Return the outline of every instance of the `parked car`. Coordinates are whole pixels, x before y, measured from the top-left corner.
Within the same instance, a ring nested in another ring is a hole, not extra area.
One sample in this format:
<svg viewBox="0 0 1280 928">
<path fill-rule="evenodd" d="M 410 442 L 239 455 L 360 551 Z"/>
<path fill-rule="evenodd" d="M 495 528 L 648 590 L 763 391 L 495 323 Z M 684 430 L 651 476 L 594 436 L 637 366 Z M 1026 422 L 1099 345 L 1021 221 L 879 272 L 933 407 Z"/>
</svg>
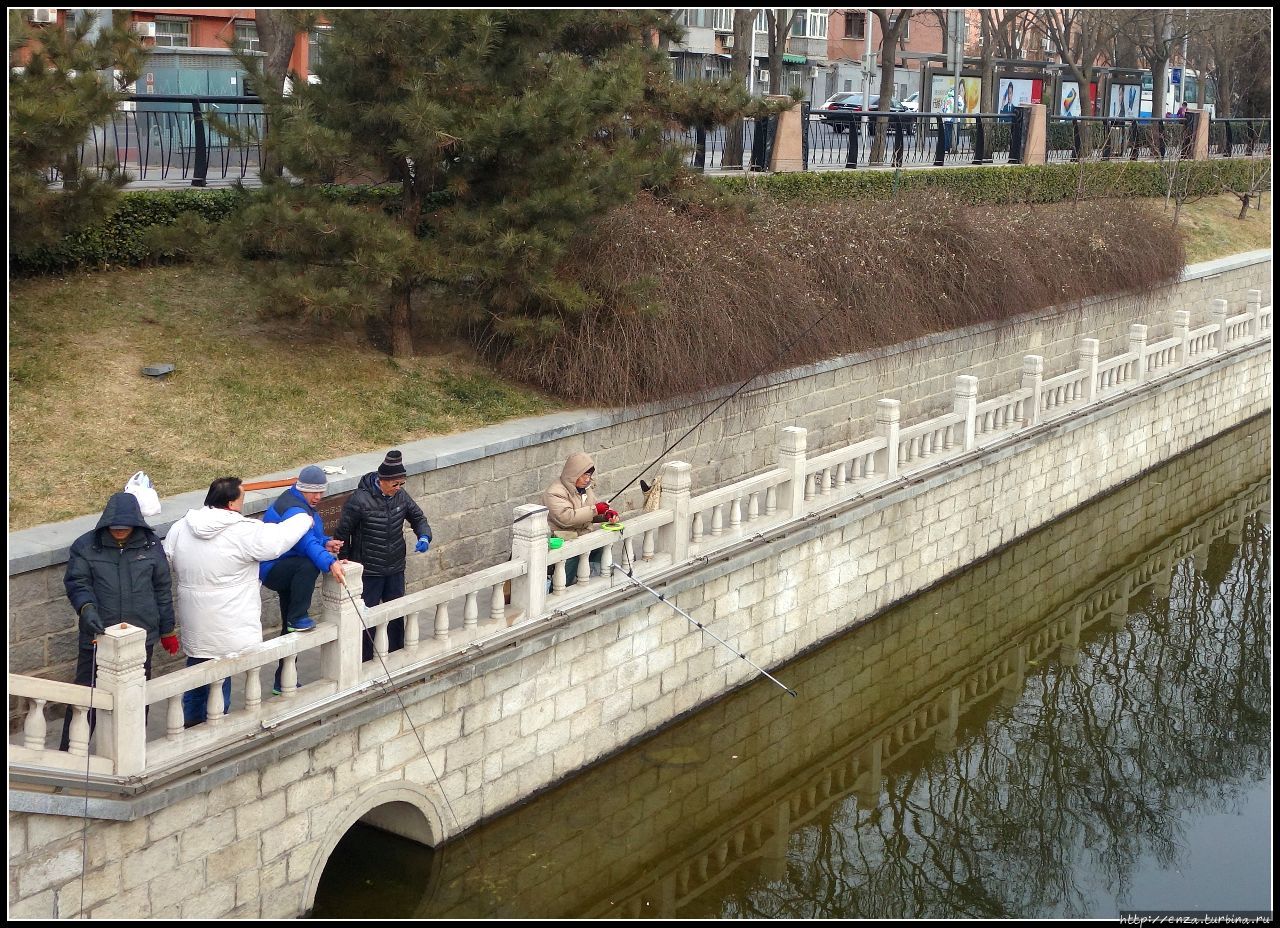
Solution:
<svg viewBox="0 0 1280 928">
<path fill-rule="evenodd" d="M 913 112 L 919 112 L 919 101 L 920 93 L 916 91 L 900 102 L 904 111 Z"/>
<path fill-rule="evenodd" d="M 842 92 L 834 95 L 815 111 L 821 119 L 831 124 L 835 132 L 843 132 L 849 127 L 848 122 L 830 118 L 830 114 L 842 112 L 864 112 L 863 104 L 864 94 L 857 92 Z M 914 119 L 890 120 L 890 126 L 895 127 L 900 121 L 905 134 L 910 135 L 914 133 Z M 904 112 L 908 111 L 901 101 L 891 98 L 887 112 Z M 880 97 L 878 95 L 870 97 L 870 104 L 866 111 L 871 112 L 881 112 Z"/>
</svg>

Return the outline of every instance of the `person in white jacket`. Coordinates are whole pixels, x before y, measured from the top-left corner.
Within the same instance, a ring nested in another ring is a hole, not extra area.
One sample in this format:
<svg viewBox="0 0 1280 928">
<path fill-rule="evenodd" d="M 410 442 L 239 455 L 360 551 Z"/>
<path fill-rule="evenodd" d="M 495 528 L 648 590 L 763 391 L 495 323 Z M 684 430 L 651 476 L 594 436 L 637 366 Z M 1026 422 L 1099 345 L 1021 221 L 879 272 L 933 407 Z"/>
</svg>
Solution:
<svg viewBox="0 0 1280 928">
<path fill-rule="evenodd" d="M 188 666 L 237 653 L 262 641 L 259 563 L 277 558 L 294 546 L 312 527 L 312 517 L 301 513 L 279 523 L 269 524 L 241 515 L 245 496 L 239 477 L 222 477 L 212 482 L 201 509 L 192 509 L 170 529 L 163 543 L 174 580 L 174 603 L 182 633 L 182 642 Z M 208 686 L 184 693 L 183 706 L 186 728 L 207 720 Z M 224 712 L 230 709 L 230 678 L 223 681 Z"/>
</svg>

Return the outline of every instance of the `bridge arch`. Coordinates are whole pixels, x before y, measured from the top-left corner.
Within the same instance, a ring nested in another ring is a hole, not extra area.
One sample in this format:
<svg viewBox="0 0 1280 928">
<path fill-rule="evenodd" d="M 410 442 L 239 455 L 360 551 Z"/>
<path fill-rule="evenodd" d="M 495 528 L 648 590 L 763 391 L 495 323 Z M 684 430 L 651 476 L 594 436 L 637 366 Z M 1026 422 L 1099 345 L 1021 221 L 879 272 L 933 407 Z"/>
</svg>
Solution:
<svg viewBox="0 0 1280 928">
<path fill-rule="evenodd" d="M 437 801 L 425 788 L 402 779 L 374 786 L 357 796 L 329 827 L 312 866 L 307 882 L 303 905 L 304 913 L 312 909 L 323 873 L 338 843 L 356 823 L 362 822 L 430 847 L 435 847 L 448 835 L 445 823 L 437 808 Z"/>
</svg>

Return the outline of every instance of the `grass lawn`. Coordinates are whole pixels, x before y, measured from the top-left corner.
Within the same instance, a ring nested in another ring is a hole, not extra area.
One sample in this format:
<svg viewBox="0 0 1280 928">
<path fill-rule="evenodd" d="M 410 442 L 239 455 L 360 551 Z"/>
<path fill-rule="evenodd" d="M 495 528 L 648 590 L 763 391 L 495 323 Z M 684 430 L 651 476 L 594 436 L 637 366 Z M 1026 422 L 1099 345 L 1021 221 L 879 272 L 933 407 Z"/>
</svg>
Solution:
<svg viewBox="0 0 1280 928">
<path fill-rule="evenodd" d="M 9 514 L 11 531 L 98 511 L 134 470 L 147 470 L 163 496 L 207 487 L 212 478 L 229 474 L 247 477 L 560 408 L 563 404 L 496 378 L 464 348 L 398 363 L 367 344 L 362 332 L 322 333 L 293 322 L 262 319 L 243 281 L 233 274 L 183 265 L 10 281 L 9 364 Z M 1185 206 L 1179 224 L 1186 230 L 1188 263 L 1271 246 L 1269 194 L 1264 209 L 1240 223 L 1238 201 L 1228 195 Z M 151 362 L 174 362 L 177 371 L 160 381 L 144 377 L 139 369 Z"/>
<path fill-rule="evenodd" d="M 1186 245 L 1186 259 L 1189 264 L 1233 254 L 1272 247 L 1271 230 L 1271 194 L 1264 194 L 1262 210 L 1249 209 L 1246 220 L 1239 221 L 1240 201 L 1231 195 L 1208 198 L 1184 205 L 1179 218 L 1179 226 L 1184 229 Z M 1172 205 L 1167 212 L 1172 222 Z"/>
<path fill-rule="evenodd" d="M 134 470 L 147 470 L 163 496 L 207 487 L 212 478 L 228 474 L 247 477 L 438 434 L 462 431 L 559 407 L 545 397 L 498 380 L 463 350 L 397 363 L 353 334 L 322 335 L 290 321 L 261 319 L 237 276 L 184 265 L 15 281 L 10 284 L 9 365 L 9 513 L 11 530 L 98 511 Z M 142 375 L 139 369 L 151 362 L 174 362 L 176 371 L 159 381 Z"/>
</svg>

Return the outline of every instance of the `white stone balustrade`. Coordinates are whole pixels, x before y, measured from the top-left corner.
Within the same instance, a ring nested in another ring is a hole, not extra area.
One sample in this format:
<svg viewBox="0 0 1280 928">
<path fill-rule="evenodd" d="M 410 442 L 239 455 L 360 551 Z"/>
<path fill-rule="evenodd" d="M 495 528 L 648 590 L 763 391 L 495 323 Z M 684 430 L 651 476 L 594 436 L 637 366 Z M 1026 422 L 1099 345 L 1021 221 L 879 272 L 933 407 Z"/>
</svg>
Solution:
<svg viewBox="0 0 1280 928">
<path fill-rule="evenodd" d="M 1133 325 L 1125 353 L 1100 361 L 1097 339 L 1082 338 L 1076 368 L 1045 379 L 1043 358 L 1025 356 L 1019 388 L 979 402 L 976 377 L 957 376 L 952 411 L 903 427 L 898 400 L 878 400 L 873 435 L 811 457 L 805 428 L 787 427 L 780 430 L 777 468 L 695 495 L 689 465 L 675 460 L 662 466 L 662 503 L 656 511 L 625 517 L 623 532 L 592 531 L 550 552 L 546 509 L 534 504 L 514 510 L 511 558 L 503 562 L 367 610 L 362 606 L 362 566 L 349 563 L 345 590 L 327 575 L 323 580 L 321 622 L 312 634 L 283 636 L 233 655 L 144 681 L 145 632 L 125 626 L 109 629 L 100 641 L 98 685 L 93 688 L 10 674 L 10 693 L 29 700 L 22 731 L 10 745 L 11 763 L 56 770 L 122 776 L 150 773 L 194 759 L 213 747 L 227 745 L 326 700 L 359 692 L 389 671 L 395 675 L 453 656 L 518 624 L 533 625 L 566 608 L 579 608 L 617 588 L 612 576 L 614 564 L 645 574 L 659 572 L 887 485 L 905 471 L 939 467 L 949 458 L 1010 439 L 1021 430 L 1084 408 L 1108 394 L 1165 377 L 1236 346 L 1270 338 L 1271 306 L 1261 307 L 1259 291 L 1250 291 L 1243 314 L 1228 318 L 1225 300 L 1213 300 L 1208 324 L 1192 330 L 1189 312 L 1173 312 L 1171 337 L 1148 344 L 1146 325 Z M 48 704 L 72 706 L 71 749 L 49 750 Z M 208 723 L 183 729 L 182 693 L 207 686 Z M 1140 564 L 1125 581 L 1135 590 L 1150 582 L 1158 592 L 1167 581 L 1167 564 Z M 145 742 L 145 708 L 164 705 L 166 735 L 150 743 Z M 320 678 L 298 684 L 298 655 L 319 648 Z M 282 696 L 263 698 L 260 676 L 283 661 Z M 1239 519 L 1229 512 L 1217 526 L 1202 527 L 1187 549 L 1196 551 Z M 387 654 L 387 624 L 405 617 L 405 649 Z M 242 695 L 224 714 L 220 684 L 227 677 L 243 681 Z M 895 744 L 914 737 L 932 718 L 914 720 L 888 740 Z M 372 629 L 377 660 L 361 663 L 364 629 Z M 569 584 L 564 564 L 577 556 L 576 584 Z M 599 550 L 603 571 L 591 577 L 590 555 Z M 88 717 L 90 703 L 99 715 L 91 745 Z M 1119 610 L 1123 603 L 1108 601 L 1095 607 Z M 510 583 L 510 606 L 503 590 Z"/>
</svg>

